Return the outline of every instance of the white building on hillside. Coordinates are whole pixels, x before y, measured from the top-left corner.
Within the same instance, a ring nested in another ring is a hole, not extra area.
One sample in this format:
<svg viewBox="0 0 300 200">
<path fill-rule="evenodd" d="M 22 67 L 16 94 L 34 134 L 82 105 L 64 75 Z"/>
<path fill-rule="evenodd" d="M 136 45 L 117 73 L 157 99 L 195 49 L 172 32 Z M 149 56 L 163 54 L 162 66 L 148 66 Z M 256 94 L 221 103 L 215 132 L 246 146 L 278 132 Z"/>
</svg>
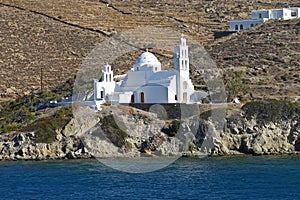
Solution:
<svg viewBox="0 0 300 200">
<path fill-rule="evenodd" d="M 132 69 L 128 72 L 123 80 L 119 82 L 115 82 L 113 79 L 113 72 L 110 65 L 106 65 L 102 71 L 102 81 L 94 80 L 94 99 L 96 107 L 99 109 L 101 104 L 106 102 L 114 104 L 123 103 L 187 103 L 200 102 L 203 97 L 207 96 L 207 93 L 203 91 L 195 91 L 192 82 L 190 78 L 189 63 L 188 47 L 186 43 L 186 39 L 182 37 L 180 40 L 180 44 L 174 48 L 174 69 L 170 70 L 161 70 L 161 64 L 158 60 L 155 55 L 147 51 L 141 54 L 136 61 L 136 62 Z"/>
<path fill-rule="evenodd" d="M 239 31 L 241 30 L 250 28 L 258 24 L 260 24 L 272 19 L 281 19 L 285 20 L 297 18 L 300 18 L 300 8 L 294 7 L 290 7 L 292 8 L 273 9 L 269 10 L 256 10 L 252 11 L 251 15 L 252 17 L 251 19 L 237 20 L 231 20 L 230 23 L 230 31 Z"/>
</svg>

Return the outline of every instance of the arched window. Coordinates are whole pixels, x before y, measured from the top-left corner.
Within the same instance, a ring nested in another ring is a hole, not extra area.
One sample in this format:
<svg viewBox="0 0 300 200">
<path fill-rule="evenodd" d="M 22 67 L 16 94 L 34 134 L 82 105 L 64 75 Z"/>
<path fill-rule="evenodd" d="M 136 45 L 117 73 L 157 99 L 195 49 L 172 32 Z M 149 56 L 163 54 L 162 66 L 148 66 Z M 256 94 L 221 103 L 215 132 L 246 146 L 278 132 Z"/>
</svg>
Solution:
<svg viewBox="0 0 300 200">
<path fill-rule="evenodd" d="M 144 92 L 141 92 L 141 103 L 144 103 Z"/>
<path fill-rule="evenodd" d="M 108 82 L 108 74 L 106 74 L 106 78 L 105 82 Z"/>
<path fill-rule="evenodd" d="M 238 30 L 238 25 L 235 25 L 235 30 Z"/>
<path fill-rule="evenodd" d="M 243 30 L 244 28 L 242 24 L 240 26 L 240 30 Z"/>
<path fill-rule="evenodd" d="M 259 18 L 262 18 L 262 14 L 260 12 L 259 14 Z"/>
<path fill-rule="evenodd" d="M 113 81 L 112 80 L 112 75 L 110 73 L 109 78 L 109 82 Z"/>
</svg>

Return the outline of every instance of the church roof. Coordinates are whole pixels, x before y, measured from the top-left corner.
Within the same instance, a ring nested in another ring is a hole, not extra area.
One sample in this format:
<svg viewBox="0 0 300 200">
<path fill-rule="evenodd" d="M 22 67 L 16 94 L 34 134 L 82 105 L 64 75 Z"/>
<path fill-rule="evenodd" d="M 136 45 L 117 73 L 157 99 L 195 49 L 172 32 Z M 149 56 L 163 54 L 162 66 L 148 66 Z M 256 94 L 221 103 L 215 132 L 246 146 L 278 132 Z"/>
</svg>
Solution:
<svg viewBox="0 0 300 200">
<path fill-rule="evenodd" d="M 147 52 L 142 53 L 138 58 L 136 61 L 135 66 L 142 66 L 146 64 L 160 64 L 159 60 L 157 59 L 155 55 L 147 51 Z"/>
<path fill-rule="evenodd" d="M 169 86 L 172 79 L 174 79 L 176 75 L 176 72 L 174 71 L 159 71 L 161 72 L 154 73 L 150 78 L 148 81 L 147 85 L 151 85 L 155 84 L 158 85 L 156 84 L 163 86 Z"/>
<path fill-rule="evenodd" d="M 155 73 L 151 76 L 149 81 L 165 80 L 168 79 L 172 78 L 175 74 L 176 76 L 176 72 L 172 70 L 170 71 L 162 71 Z"/>
</svg>

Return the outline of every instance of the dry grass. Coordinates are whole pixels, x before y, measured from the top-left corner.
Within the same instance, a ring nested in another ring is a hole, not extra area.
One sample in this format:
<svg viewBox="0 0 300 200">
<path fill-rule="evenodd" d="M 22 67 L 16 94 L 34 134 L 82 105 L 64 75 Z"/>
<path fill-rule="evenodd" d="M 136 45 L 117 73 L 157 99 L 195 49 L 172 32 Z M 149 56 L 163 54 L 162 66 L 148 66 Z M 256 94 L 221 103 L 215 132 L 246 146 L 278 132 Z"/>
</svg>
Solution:
<svg viewBox="0 0 300 200">
<path fill-rule="evenodd" d="M 193 1 L 187 0 L 179 1 L 167 0 L 161 1 L 151 0 L 142 2 L 138 0 L 111 0 L 113 6 L 107 6 L 105 2 L 94 0 L 66 0 L 60 1 L 54 0 L 40 1 L 36 0 L 22 1 L 0 0 L 0 2 L 8 5 L 0 5 L 1 18 L 0 35 L 1 44 L 0 59 L 1 74 L 0 85 L 0 100 L 15 98 L 19 95 L 40 91 L 40 69 L 44 68 L 44 89 L 49 90 L 55 88 L 69 78 L 74 77 L 83 60 L 96 45 L 110 35 L 139 27 L 148 26 L 166 27 L 188 35 L 195 40 L 205 45 L 219 66 L 225 69 L 232 68 L 242 68 L 246 73 L 245 82 L 251 86 L 251 92 L 258 97 L 265 95 L 279 96 L 285 98 L 292 96 L 298 96 L 299 86 L 298 68 L 286 64 L 290 63 L 299 63 L 299 26 L 292 22 L 291 27 L 263 27 L 263 32 L 257 29 L 243 34 L 213 42 L 213 34 L 217 31 L 228 31 L 228 20 L 235 18 L 242 18 L 249 17 L 251 10 L 267 8 L 283 8 L 287 2 L 292 6 L 300 6 L 300 3 L 290 0 L 284 1 L 255 0 L 245 1 L 209 0 Z M 124 56 L 113 63 L 116 74 L 121 74 L 129 70 L 136 58 L 137 52 L 132 52 L 129 57 Z M 192 69 L 193 82 L 198 83 L 204 82 L 199 80 L 199 75 Z M 159 59 L 164 60 L 165 56 L 170 57 L 169 53 L 163 52 Z M 263 58 L 259 56 L 267 50 Z M 246 56 L 249 52 L 253 57 Z M 286 26 L 291 22 L 285 22 Z M 267 36 L 271 32 L 273 36 Z M 264 38 L 268 38 L 268 44 Z M 261 88 L 262 84 L 267 86 Z M 274 85 L 275 89 L 270 90 Z M 287 31 L 290 29 L 295 32 Z"/>
</svg>

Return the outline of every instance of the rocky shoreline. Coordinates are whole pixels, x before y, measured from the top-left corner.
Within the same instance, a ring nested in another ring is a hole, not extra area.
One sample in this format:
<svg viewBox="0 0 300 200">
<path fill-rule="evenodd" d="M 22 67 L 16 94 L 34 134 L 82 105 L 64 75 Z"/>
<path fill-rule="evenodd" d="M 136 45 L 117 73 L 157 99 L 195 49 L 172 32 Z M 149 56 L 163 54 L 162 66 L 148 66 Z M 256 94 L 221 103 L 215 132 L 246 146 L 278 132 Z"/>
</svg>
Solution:
<svg viewBox="0 0 300 200">
<path fill-rule="evenodd" d="M 200 118 L 195 116 L 182 120 L 167 120 L 159 119 L 158 114 L 146 112 L 135 108 L 123 106 L 107 106 L 100 113 L 90 114 L 85 114 L 83 118 L 73 118 L 62 130 L 56 130 L 56 136 L 55 141 L 48 143 L 35 143 L 35 132 L 17 132 L 0 134 L 0 160 L 45 160 L 68 159 L 81 159 L 117 157 L 133 157 L 150 156 L 155 157 L 174 156 L 195 157 L 205 155 L 211 156 L 270 155 L 298 155 L 300 151 L 300 131 L 299 108 L 287 103 L 263 102 L 259 104 L 247 104 L 238 109 L 226 111 L 226 117 L 220 120 L 214 121 L 211 116 L 200 115 Z M 112 118 L 112 113 L 117 117 Z M 174 128 L 177 123 L 178 127 Z"/>
<path fill-rule="evenodd" d="M 81 142 L 79 138 L 75 137 L 65 137 L 59 134 L 57 136 L 57 141 L 50 143 L 35 143 L 33 138 L 35 137 L 34 133 L 11 133 L 9 134 L 1 135 L 0 140 L 1 138 L 0 147 L 1 151 L 0 156 L 0 160 L 45 160 L 68 159 L 77 159 L 94 158 L 89 153 L 85 152 L 85 149 Z"/>
</svg>

